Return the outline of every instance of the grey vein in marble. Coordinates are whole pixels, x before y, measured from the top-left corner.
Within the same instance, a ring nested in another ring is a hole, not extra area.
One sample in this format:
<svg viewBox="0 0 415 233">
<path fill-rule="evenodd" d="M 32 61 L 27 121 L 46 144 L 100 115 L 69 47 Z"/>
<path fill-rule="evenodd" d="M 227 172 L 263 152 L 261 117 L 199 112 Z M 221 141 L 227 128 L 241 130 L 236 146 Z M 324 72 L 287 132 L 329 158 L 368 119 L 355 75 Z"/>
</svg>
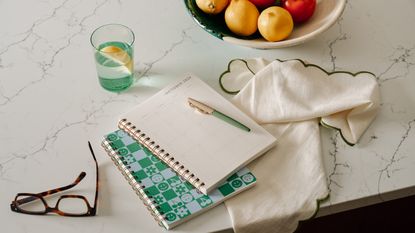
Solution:
<svg viewBox="0 0 415 233">
<path fill-rule="evenodd" d="M 26 153 L 12 153 L 10 158 L 0 163 L 0 179 L 4 179 L 3 178 L 6 172 L 4 171 L 5 165 L 17 159 L 26 159 L 39 153 L 47 150 L 48 147 L 52 145 L 58 138 L 61 133 L 67 129 L 78 125 L 87 124 L 90 119 L 95 116 L 96 113 L 103 111 L 104 107 L 114 102 L 119 102 L 114 98 L 117 96 L 112 96 L 106 100 L 102 101 L 100 105 L 90 112 L 84 111 L 85 114 L 83 119 L 69 123 L 65 123 L 61 126 L 53 131 L 53 132 L 46 135 L 43 141 L 38 148 L 30 152 Z"/>
<path fill-rule="evenodd" d="M 62 8 L 69 0 L 64 0 L 59 6 L 55 7 L 50 15 L 45 18 L 39 19 L 34 22 L 29 29 L 19 34 L 26 35 L 21 39 L 13 42 L 5 46 L 5 48 L 0 51 L 0 68 L 5 68 L 3 64 L 2 63 L 2 58 L 9 50 L 9 49 L 19 45 L 26 41 L 32 36 L 36 37 L 36 41 L 43 37 L 38 35 L 35 31 L 35 28 L 40 25 L 55 17 L 58 10 Z M 35 80 L 31 82 L 19 89 L 14 94 L 10 96 L 6 96 L 5 94 L 0 91 L 1 96 L 5 99 L 5 101 L 0 103 L 0 106 L 6 105 L 10 102 L 28 87 L 43 80 L 44 76 L 43 75 L 41 79 Z M 32 43 L 32 47 L 33 49 L 33 45 Z"/>
<path fill-rule="evenodd" d="M 377 76 L 377 80 L 380 86 L 381 85 L 388 81 L 406 77 L 410 72 L 410 68 L 415 65 L 415 63 L 409 61 L 412 56 L 413 51 L 414 47 L 410 48 L 406 48 L 403 46 L 398 46 L 394 51 L 392 55 L 388 58 L 391 62 L 389 66 Z M 388 73 L 396 66 L 401 64 L 403 64 L 405 68 L 403 73 L 397 74 L 392 76 L 388 76 Z"/>
<path fill-rule="evenodd" d="M 332 40 L 328 43 L 329 52 L 331 65 L 331 71 L 335 71 L 337 69 L 336 60 L 337 58 L 335 54 L 334 49 L 335 45 L 340 41 L 343 41 L 348 39 L 348 38 L 347 34 L 343 32 L 343 27 L 342 25 L 343 17 L 340 17 L 337 21 L 336 23 L 338 27 L 338 33 L 337 37 Z M 351 8 L 351 3 L 350 5 L 349 1 L 346 1 L 345 11 L 347 10 L 347 6 Z"/>
<path fill-rule="evenodd" d="M 388 108 L 391 113 L 398 114 L 407 114 L 407 110 L 402 108 L 397 107 L 395 103 L 385 102 L 383 103 L 381 103 L 381 107 L 387 108 L 385 107 L 389 106 L 389 108 Z"/>
<path fill-rule="evenodd" d="M 407 123 L 407 125 L 406 129 L 394 151 L 391 157 L 386 165 L 383 169 L 379 170 L 378 183 L 378 194 L 382 193 L 381 192 L 381 183 L 383 175 L 384 175 L 385 173 L 387 178 L 391 178 L 391 173 L 396 170 L 391 171 L 390 168 L 393 165 L 397 162 L 404 158 L 401 154 L 401 158 L 396 158 L 399 156 L 398 151 L 399 153 L 401 147 L 405 142 L 409 135 L 412 129 L 412 125 L 415 124 L 415 118 Z M 382 195 L 378 196 L 383 200 L 381 196 Z"/>
<path fill-rule="evenodd" d="M 184 43 L 186 39 L 191 39 L 187 32 L 189 30 L 194 28 L 192 27 L 184 29 L 181 32 L 181 38 L 177 41 L 173 42 L 168 49 L 167 49 L 157 58 L 150 62 L 144 62 L 145 67 L 142 71 L 136 72 L 135 76 L 138 79 L 142 77 L 144 77 L 148 74 L 155 64 L 159 62 L 169 55 L 169 54 L 173 52 L 176 47 Z"/>
<path fill-rule="evenodd" d="M 0 50 L 0 67 L 2 67 L 2 56 L 9 51 L 9 49 L 18 45 L 28 40 L 32 35 L 36 37 L 37 38 L 43 38 L 37 34 L 36 35 L 35 28 L 38 26 L 42 24 L 55 17 L 58 10 L 59 10 L 70 0 L 66 0 L 61 3 L 61 4 L 54 8 L 51 14 L 45 18 L 39 19 L 34 22 L 29 29 L 19 34 L 24 35 L 23 39 L 22 39 L 15 41 L 7 45 L 6 46 L 1 52 Z"/>
<path fill-rule="evenodd" d="M 338 36 L 331 41 L 330 41 L 328 45 L 330 58 L 331 64 L 331 71 L 335 71 L 337 69 L 336 60 L 337 58 L 334 51 L 334 47 L 339 41 L 343 41 L 348 39 L 347 34 L 343 32 L 342 26 L 342 22 L 343 18 L 342 17 L 335 23 L 337 24 L 339 29 Z"/>
<path fill-rule="evenodd" d="M 57 56 L 70 46 L 73 39 L 77 36 L 83 33 L 85 26 L 84 24 L 86 20 L 96 15 L 97 11 L 107 3 L 110 1 L 106 0 L 100 3 L 94 7 L 93 11 L 89 14 L 83 17 L 76 26 L 79 26 L 79 30 L 68 37 L 65 44 L 54 51 L 50 58 L 48 62 L 36 62 L 41 70 L 42 74 L 40 78 L 35 80 L 31 81 L 19 89 L 13 94 L 9 96 L 7 96 L 2 93 L 1 94 L 5 101 L 1 102 L 0 106 L 4 106 L 13 101 L 13 99 L 17 97 L 24 91 L 28 88 L 32 86 L 45 80 L 48 75 L 48 71 L 54 66 Z M 28 30 L 23 33 L 27 35 L 23 39 L 12 43 L 6 46 L 4 50 L 0 52 L 0 65 L 1 63 L 1 56 L 5 54 L 11 47 L 16 46 L 24 42 L 32 35 L 33 35 L 38 39 L 43 38 L 41 37 L 35 33 L 35 28 L 40 25 L 55 17 L 58 11 L 63 8 L 66 3 L 71 0 L 66 0 L 61 4 L 55 8 L 49 16 L 43 19 L 36 20 Z M 43 40 L 48 41 L 45 37 Z M 34 44 L 32 44 L 33 49 Z"/>
<path fill-rule="evenodd" d="M 338 162 L 338 154 L 339 150 L 338 145 L 339 144 L 338 139 L 340 135 L 340 134 L 337 130 L 330 138 L 331 144 L 333 148 L 329 151 L 329 155 L 332 157 L 333 161 L 333 165 L 332 170 L 328 176 L 327 175 L 329 193 L 331 193 L 332 189 L 332 184 L 339 188 L 343 188 L 342 185 L 337 182 L 334 178 L 334 176 L 340 175 L 342 174 L 338 171 L 340 167 L 348 169 L 351 169 L 350 165 L 346 163 L 342 163 Z"/>
</svg>

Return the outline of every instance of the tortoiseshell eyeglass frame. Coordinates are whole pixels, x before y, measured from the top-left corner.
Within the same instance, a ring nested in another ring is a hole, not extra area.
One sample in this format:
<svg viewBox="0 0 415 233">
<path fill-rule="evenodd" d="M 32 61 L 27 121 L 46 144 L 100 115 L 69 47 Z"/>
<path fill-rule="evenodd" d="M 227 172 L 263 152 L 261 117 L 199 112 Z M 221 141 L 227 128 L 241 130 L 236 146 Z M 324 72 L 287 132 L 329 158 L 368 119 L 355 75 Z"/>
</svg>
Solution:
<svg viewBox="0 0 415 233">
<path fill-rule="evenodd" d="M 99 180 L 98 165 L 95 155 L 90 142 L 88 142 L 89 149 L 93 158 L 95 162 L 96 168 L 96 187 L 93 208 L 85 197 L 81 195 L 64 195 L 60 196 L 55 206 L 56 207 L 50 207 L 45 200 L 44 197 L 46 197 L 59 192 L 67 190 L 75 186 L 86 176 L 86 172 L 81 172 L 74 182 L 69 185 L 58 188 L 35 194 L 33 193 L 18 193 L 15 198 L 10 205 L 12 211 L 20 213 L 35 215 L 44 215 L 51 212 L 55 213 L 62 216 L 80 217 L 87 216 L 96 216 L 97 205 Z M 59 210 L 59 203 L 66 198 L 77 198 L 82 199 L 85 203 L 88 211 L 81 213 L 66 213 L 63 211 Z M 42 211 L 30 211 L 20 208 L 20 205 L 28 203 L 35 200 L 40 200 L 46 208 Z"/>
</svg>

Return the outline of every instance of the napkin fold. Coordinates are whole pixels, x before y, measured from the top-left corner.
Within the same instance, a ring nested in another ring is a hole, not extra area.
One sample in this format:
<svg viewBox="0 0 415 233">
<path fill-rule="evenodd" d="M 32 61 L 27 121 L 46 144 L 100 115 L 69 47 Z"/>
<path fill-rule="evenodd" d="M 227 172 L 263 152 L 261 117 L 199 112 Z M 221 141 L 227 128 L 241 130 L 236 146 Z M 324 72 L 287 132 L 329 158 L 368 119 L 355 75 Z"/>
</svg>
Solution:
<svg viewBox="0 0 415 233">
<path fill-rule="evenodd" d="M 222 75 L 220 80 L 222 88 L 236 92 L 235 87 L 243 87 L 232 100 L 233 103 L 254 119 L 278 139 L 278 145 L 248 165 L 257 178 L 257 186 L 225 202 L 232 221 L 235 233 L 250 232 L 293 232 L 298 225 L 298 221 L 310 218 L 318 209 L 318 201 L 327 197 L 329 193 L 322 158 L 319 122 L 323 125 L 339 130 L 344 140 L 351 145 L 355 144 L 373 120 L 378 112 L 380 99 L 379 88 L 374 75 L 368 72 L 361 72 L 354 74 L 347 72 L 334 72 L 330 73 L 313 64 L 307 64 L 300 60 L 292 60 L 284 61 L 276 60 L 271 62 L 263 59 L 252 59 L 248 60 L 234 60 L 229 65 L 229 70 Z"/>
</svg>

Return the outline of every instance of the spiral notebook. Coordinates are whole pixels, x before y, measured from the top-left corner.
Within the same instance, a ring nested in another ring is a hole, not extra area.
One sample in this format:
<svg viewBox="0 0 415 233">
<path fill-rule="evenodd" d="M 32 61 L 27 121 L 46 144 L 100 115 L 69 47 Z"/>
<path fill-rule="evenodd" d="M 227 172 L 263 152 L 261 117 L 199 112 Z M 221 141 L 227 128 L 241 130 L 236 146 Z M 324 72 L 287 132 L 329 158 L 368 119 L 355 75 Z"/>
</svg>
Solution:
<svg viewBox="0 0 415 233">
<path fill-rule="evenodd" d="M 169 85 L 122 116 L 117 126 L 145 146 L 174 170 L 203 193 L 208 193 L 216 188 L 234 173 L 265 152 L 276 143 L 276 139 L 263 128 L 201 80 L 193 75 L 189 74 L 182 79 Z M 196 112 L 188 103 L 188 97 L 196 99 L 233 118 L 250 128 L 250 132 L 244 131 L 213 116 Z"/>
<path fill-rule="evenodd" d="M 149 150 L 138 143 L 123 131 L 119 130 L 105 136 L 102 144 L 105 149 L 115 164 L 122 173 L 133 189 L 147 207 L 151 214 L 159 224 L 161 226 L 170 229 L 177 225 L 194 217 L 219 204 L 225 200 L 253 186 L 256 182 L 256 178 L 249 170 L 245 168 L 234 174 L 215 190 L 208 195 L 204 195 L 179 176 L 163 162 L 153 155 Z"/>
</svg>

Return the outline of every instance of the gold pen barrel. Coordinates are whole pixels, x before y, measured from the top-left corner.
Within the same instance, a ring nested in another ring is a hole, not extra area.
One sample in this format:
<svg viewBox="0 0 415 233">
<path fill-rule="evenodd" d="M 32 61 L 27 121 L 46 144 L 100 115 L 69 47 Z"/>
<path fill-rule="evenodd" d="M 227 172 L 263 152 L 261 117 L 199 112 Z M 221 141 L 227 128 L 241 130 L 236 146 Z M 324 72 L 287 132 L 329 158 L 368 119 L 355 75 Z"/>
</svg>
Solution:
<svg viewBox="0 0 415 233">
<path fill-rule="evenodd" d="M 189 97 L 188 98 L 188 102 L 190 106 L 195 108 L 199 111 L 206 114 L 210 114 L 232 125 L 245 131 L 250 132 L 250 128 L 249 128 L 236 120 L 222 113 L 207 105 Z"/>
<path fill-rule="evenodd" d="M 206 114 L 212 114 L 214 111 L 214 109 L 196 100 L 189 97 L 188 98 L 188 102 L 190 106 L 195 108 L 199 111 Z"/>
</svg>

